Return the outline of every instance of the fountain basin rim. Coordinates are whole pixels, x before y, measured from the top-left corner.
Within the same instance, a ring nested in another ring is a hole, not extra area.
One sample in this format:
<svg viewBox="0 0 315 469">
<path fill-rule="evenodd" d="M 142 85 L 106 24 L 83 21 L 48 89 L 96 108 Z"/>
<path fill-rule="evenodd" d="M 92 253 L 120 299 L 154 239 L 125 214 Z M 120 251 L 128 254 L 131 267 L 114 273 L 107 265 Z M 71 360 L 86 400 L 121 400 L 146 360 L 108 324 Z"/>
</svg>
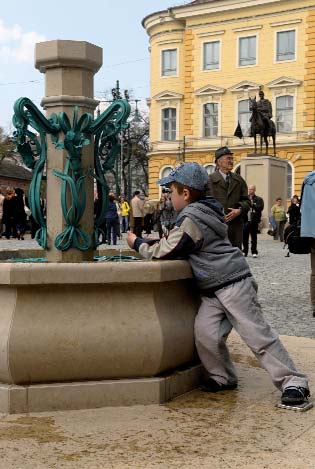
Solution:
<svg viewBox="0 0 315 469">
<path fill-rule="evenodd" d="M 191 279 L 193 277 L 190 265 L 186 260 L 166 261 L 121 262 L 107 263 L 95 263 L 91 262 L 81 263 L 0 263 L 0 285 L 71 285 L 141 283 L 147 283 L 164 282 L 187 279 Z"/>
</svg>

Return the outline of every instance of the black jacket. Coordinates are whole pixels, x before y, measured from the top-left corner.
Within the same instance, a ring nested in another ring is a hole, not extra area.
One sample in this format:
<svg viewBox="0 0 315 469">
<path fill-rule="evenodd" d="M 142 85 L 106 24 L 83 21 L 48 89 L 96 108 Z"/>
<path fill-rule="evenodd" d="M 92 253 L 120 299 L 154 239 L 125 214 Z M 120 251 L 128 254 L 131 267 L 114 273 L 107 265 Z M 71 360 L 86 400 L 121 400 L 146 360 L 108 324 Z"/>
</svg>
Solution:
<svg viewBox="0 0 315 469">
<path fill-rule="evenodd" d="M 264 206 L 264 202 L 262 198 L 256 195 L 252 198 L 253 199 L 249 198 L 250 202 L 250 208 L 246 216 L 245 222 L 256 223 L 258 224 L 261 220 L 262 210 L 263 212 Z"/>
</svg>

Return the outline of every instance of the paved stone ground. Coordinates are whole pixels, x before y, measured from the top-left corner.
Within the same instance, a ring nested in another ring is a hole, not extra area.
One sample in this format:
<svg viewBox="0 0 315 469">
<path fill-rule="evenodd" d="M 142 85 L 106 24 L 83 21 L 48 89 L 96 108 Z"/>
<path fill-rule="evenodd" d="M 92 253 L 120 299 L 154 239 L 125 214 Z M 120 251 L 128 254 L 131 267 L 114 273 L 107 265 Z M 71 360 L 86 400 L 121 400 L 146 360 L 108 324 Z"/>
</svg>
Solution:
<svg viewBox="0 0 315 469">
<path fill-rule="evenodd" d="M 308 255 L 293 255 L 286 257 L 287 251 L 282 248 L 283 244 L 278 241 L 274 241 L 267 235 L 260 235 L 258 243 L 259 255 L 255 260 L 250 254 L 247 259 L 255 278 L 259 285 L 259 298 L 265 314 L 269 321 L 278 331 L 282 335 L 290 335 L 315 338 L 315 320 L 312 316 L 309 293 L 310 260 Z M 38 247 L 36 242 L 28 238 L 23 241 L 0 239 L 0 250 L 27 249 L 33 249 Z M 126 243 L 124 239 L 118 241 L 116 249 L 126 248 Z M 107 248 L 107 244 L 100 247 Z"/>
<path fill-rule="evenodd" d="M 255 358 L 234 332 L 229 338 L 230 350 L 239 374 L 239 386 L 237 390 L 214 394 L 203 393 L 198 389 L 164 405 L 122 407 L 22 415 L 0 415 L 0 469 L 130 469 L 195 469 L 279 469 L 315 469 L 315 429 L 314 410 L 303 413 L 274 408 L 279 399 L 279 392 L 273 387 L 267 374 L 259 366 Z M 292 256 L 287 259 L 281 245 L 267 238 L 259 240 L 259 258 L 248 257 L 248 261 L 259 284 L 259 295 L 267 317 L 283 334 L 291 335 L 282 339 L 298 367 L 309 375 L 311 390 L 315 389 L 314 370 L 315 340 L 307 337 L 315 337 L 315 321 L 312 317 L 309 305 L 308 281 L 310 268 L 308 256 Z M 36 244 L 29 239 L 21 242 L 0 240 L 0 249 L 36 248 Z M 126 243 L 122 242 L 117 246 L 124 249 Z"/>
</svg>

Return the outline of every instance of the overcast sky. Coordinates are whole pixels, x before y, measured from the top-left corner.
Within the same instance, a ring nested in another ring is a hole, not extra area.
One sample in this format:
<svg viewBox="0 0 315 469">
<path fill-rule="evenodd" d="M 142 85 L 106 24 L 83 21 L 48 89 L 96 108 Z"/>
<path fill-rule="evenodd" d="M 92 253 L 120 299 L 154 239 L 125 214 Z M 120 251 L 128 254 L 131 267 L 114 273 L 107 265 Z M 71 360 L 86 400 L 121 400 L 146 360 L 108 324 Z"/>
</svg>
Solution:
<svg viewBox="0 0 315 469">
<path fill-rule="evenodd" d="M 8 132 L 12 131 L 11 121 L 13 105 L 16 99 L 22 96 L 30 97 L 38 107 L 44 92 L 44 75 L 34 69 L 34 44 L 39 41 L 58 39 L 84 40 L 103 47 L 103 66 L 95 77 L 95 94 L 100 97 L 104 91 L 112 88 L 115 84 L 116 78 L 120 80 L 121 88 L 133 90 L 133 97 L 142 100 L 141 105 L 145 106 L 145 98 L 149 96 L 149 68 L 148 37 L 140 22 L 148 14 L 179 4 L 187 3 L 187 1 L 167 0 L 121 0 L 117 1 L 103 0 L 80 1 L 76 0 L 55 0 L 51 3 L 38 0 L 29 0 L 25 3 L 20 0 L 9 0 L 1 3 L 0 18 L 0 125 Z"/>
</svg>

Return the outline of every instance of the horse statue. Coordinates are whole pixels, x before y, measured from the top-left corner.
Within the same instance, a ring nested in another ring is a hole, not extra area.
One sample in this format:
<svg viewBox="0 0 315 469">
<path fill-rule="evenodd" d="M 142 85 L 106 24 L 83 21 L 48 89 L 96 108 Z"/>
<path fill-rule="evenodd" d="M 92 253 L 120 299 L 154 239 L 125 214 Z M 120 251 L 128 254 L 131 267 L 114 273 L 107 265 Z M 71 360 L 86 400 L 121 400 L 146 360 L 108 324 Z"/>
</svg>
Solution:
<svg viewBox="0 0 315 469">
<path fill-rule="evenodd" d="M 273 144 L 273 156 L 276 156 L 276 128 L 274 122 L 263 115 L 263 113 L 258 109 L 257 104 L 256 97 L 254 98 L 250 98 L 249 109 L 252 112 L 250 120 L 251 124 L 250 131 L 250 135 L 254 138 L 255 152 L 257 154 L 257 141 L 256 134 L 260 135 L 260 151 L 262 154 L 263 139 L 265 143 L 266 153 L 268 156 L 268 138 L 271 137 Z"/>
</svg>

